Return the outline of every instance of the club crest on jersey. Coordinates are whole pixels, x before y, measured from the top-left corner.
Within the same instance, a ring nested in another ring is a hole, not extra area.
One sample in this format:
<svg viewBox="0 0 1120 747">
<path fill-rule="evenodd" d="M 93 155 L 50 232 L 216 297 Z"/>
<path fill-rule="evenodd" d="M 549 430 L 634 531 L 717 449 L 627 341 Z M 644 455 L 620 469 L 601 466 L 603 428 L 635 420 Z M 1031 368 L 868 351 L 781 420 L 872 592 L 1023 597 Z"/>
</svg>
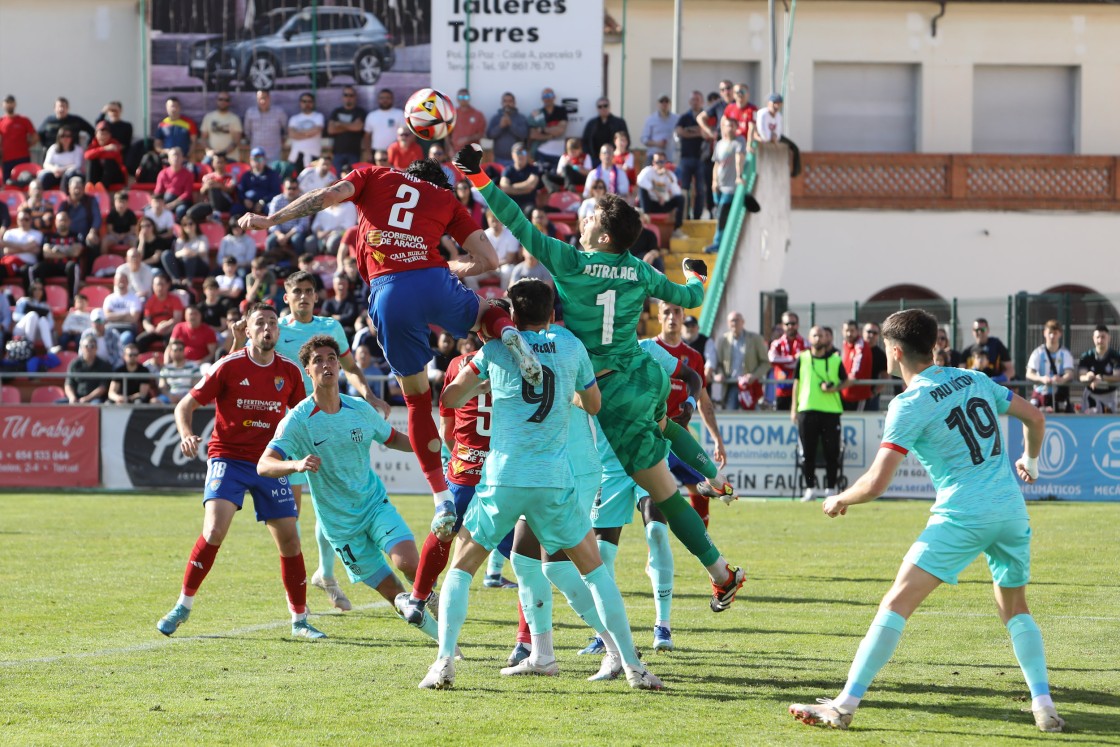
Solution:
<svg viewBox="0 0 1120 747">
<path fill-rule="evenodd" d="M 282 376 L 275 376 L 274 381 L 275 387 L 278 392 L 282 390 L 287 380 Z"/>
<path fill-rule="evenodd" d="M 364 435 L 361 428 L 352 429 L 350 434 L 353 442 L 358 443 L 362 443 L 364 439 Z"/>
<path fill-rule="evenodd" d="M 382 244 L 382 232 L 378 229 L 372 229 L 366 232 L 365 238 L 366 244 L 371 247 L 375 247 Z"/>
<path fill-rule="evenodd" d="M 221 479 L 212 479 L 209 484 L 209 488 L 210 492 L 215 493 L 218 491 L 221 485 Z"/>
</svg>

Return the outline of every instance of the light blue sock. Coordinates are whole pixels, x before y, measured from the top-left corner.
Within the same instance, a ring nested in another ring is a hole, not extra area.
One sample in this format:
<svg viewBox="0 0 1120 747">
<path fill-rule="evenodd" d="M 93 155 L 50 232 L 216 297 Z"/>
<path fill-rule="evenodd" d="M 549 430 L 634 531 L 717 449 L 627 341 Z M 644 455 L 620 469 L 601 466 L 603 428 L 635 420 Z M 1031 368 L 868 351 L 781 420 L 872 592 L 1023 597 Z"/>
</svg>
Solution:
<svg viewBox="0 0 1120 747">
<path fill-rule="evenodd" d="M 505 557 L 496 549 L 491 552 L 491 553 L 488 559 L 487 568 L 487 575 L 492 576 L 500 576 L 504 567 L 505 561 Z"/>
<path fill-rule="evenodd" d="M 512 553 L 511 562 L 518 579 L 518 593 L 523 609 L 523 613 L 532 635 L 538 635 L 552 631 L 553 610 L 552 589 L 542 570 L 542 562 L 537 558 Z"/>
<path fill-rule="evenodd" d="M 543 572 L 545 577 L 560 590 L 575 613 L 600 636 L 605 629 L 596 608 L 594 598 L 578 572 L 573 562 L 569 561 L 543 562 Z"/>
<path fill-rule="evenodd" d="M 315 536 L 318 548 L 319 556 L 319 571 L 324 579 L 334 579 L 334 571 L 335 553 L 331 544 L 324 534 L 320 522 L 316 521 L 315 530 Z"/>
<path fill-rule="evenodd" d="M 461 569 L 453 569 L 447 572 L 441 589 L 439 609 L 438 632 L 439 649 L 438 658 L 453 657 L 457 645 L 457 641 L 466 617 L 469 600 L 469 589 L 472 579 L 472 575 Z"/>
<path fill-rule="evenodd" d="M 438 643 L 439 639 L 438 624 L 434 618 L 425 610 L 422 624 L 419 626 L 419 630 L 430 637 Z"/>
<path fill-rule="evenodd" d="M 1011 637 L 1013 649 L 1030 690 L 1032 698 L 1050 694 L 1043 642 L 1040 629 L 1030 614 L 1020 614 L 1010 619 L 1006 626 Z"/>
<path fill-rule="evenodd" d="M 906 621 L 902 616 L 892 611 L 880 611 L 876 616 L 858 649 L 848 675 L 848 679 L 841 696 L 859 699 L 863 697 L 872 680 L 892 656 L 901 637 Z"/>
<path fill-rule="evenodd" d="M 608 572 L 604 564 L 582 577 L 593 597 L 597 611 L 606 628 L 618 646 L 620 656 L 628 667 L 641 669 L 641 663 L 635 652 L 631 631 L 623 601 L 614 579 Z"/>
<path fill-rule="evenodd" d="M 604 565 L 607 569 L 607 571 L 613 579 L 615 576 L 615 561 L 618 550 L 618 545 L 602 540 L 596 540 L 597 545 Z"/>
<path fill-rule="evenodd" d="M 657 624 L 669 627 L 672 603 L 674 568 L 674 559 L 670 544 L 668 527 L 664 523 L 652 521 L 646 525 L 646 536 L 649 549 L 648 567 L 654 594 L 655 608 Z"/>
</svg>

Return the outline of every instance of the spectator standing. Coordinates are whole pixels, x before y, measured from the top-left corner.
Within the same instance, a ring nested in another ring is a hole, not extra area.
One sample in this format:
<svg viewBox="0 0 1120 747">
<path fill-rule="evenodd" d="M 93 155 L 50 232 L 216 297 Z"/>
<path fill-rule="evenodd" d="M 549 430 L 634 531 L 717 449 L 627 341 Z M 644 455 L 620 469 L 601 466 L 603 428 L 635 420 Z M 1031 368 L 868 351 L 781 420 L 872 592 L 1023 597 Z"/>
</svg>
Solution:
<svg viewBox="0 0 1120 747">
<path fill-rule="evenodd" d="M 365 123 L 368 113 L 365 109 L 357 105 L 357 90 L 352 86 L 345 86 L 342 90 L 342 104 L 330 112 L 327 121 L 327 134 L 333 138 L 332 152 L 334 168 L 339 175 L 347 168 L 361 161 L 361 154 Z"/>
<path fill-rule="evenodd" d="M 21 207 L 17 213 L 16 225 L 6 230 L 0 240 L 0 278 L 22 278 L 26 269 L 38 262 L 41 254 L 44 237 L 42 231 L 32 228 L 32 213 L 27 208 Z"/>
<path fill-rule="evenodd" d="M 1120 354 L 1110 346 L 1110 333 L 1106 325 L 1098 325 L 1093 331 L 1093 340 L 1094 346 L 1081 356 L 1078 367 L 1079 380 L 1086 385 L 1083 392 L 1082 413 L 1113 414 L 1117 409 L 1117 384 L 1120 380 Z"/>
<path fill-rule="evenodd" d="M 106 313 L 101 309 L 94 309 L 90 314 L 90 326 L 80 335 L 81 344 L 90 339 L 96 343 L 98 357 L 107 362 L 112 368 L 120 365 L 123 360 L 123 348 L 122 339 L 117 330 L 108 327 L 106 323 Z"/>
<path fill-rule="evenodd" d="M 668 169 L 667 157 L 662 154 L 655 154 L 650 164 L 639 173 L 637 181 L 641 209 L 648 214 L 674 213 L 674 231 L 672 237 L 676 239 L 689 238 L 682 231 L 684 203 L 681 189 L 675 174 Z"/>
<path fill-rule="evenodd" d="M 999 339 L 990 335 L 990 326 L 985 318 L 976 318 L 971 328 L 976 343 L 965 352 L 964 368 L 982 371 L 994 381 L 1002 383 L 1010 382 L 1015 376 L 1014 366 L 1007 349 Z"/>
<path fill-rule="evenodd" d="M 82 117 L 71 113 L 68 98 L 59 96 L 55 101 L 53 114 L 44 119 L 39 128 L 38 134 L 40 143 L 45 145 L 55 143 L 57 139 L 57 132 L 63 127 L 69 127 L 74 135 L 74 144 L 80 143 L 80 134 L 85 134 L 87 141 L 93 137 L 94 133 L 92 125 Z"/>
<path fill-rule="evenodd" d="M 564 138 L 568 128 L 569 116 L 565 106 L 557 104 L 555 91 L 547 86 L 541 93 L 542 108 L 531 113 L 530 122 L 531 126 L 528 138 L 530 154 L 535 159 L 541 171 L 547 173 L 555 171 L 561 157 L 565 151 Z"/>
<path fill-rule="evenodd" d="M 743 183 L 742 177 L 747 148 L 745 139 L 735 136 L 736 122 L 725 117 L 721 122 L 722 138 L 716 143 L 712 156 L 714 167 L 711 184 L 712 192 L 717 201 L 717 228 L 712 243 L 704 250 L 708 253 L 718 252 L 737 186 Z"/>
<path fill-rule="evenodd" d="M 677 175 L 680 187 L 687 194 L 692 220 L 698 220 L 704 208 L 706 187 L 710 180 L 705 180 L 703 175 L 702 154 L 705 142 L 703 132 L 695 117 L 702 111 L 703 97 L 700 91 L 693 90 L 689 99 L 689 109 L 677 119 L 674 132 L 679 141 L 680 153 L 678 161 Z"/>
<path fill-rule="evenodd" d="M 248 109 L 244 116 L 244 136 L 248 139 L 251 152 L 261 151 L 278 159 L 282 156 L 284 138 L 287 128 L 288 116 L 281 108 L 272 106 L 270 92 L 259 89 L 256 93 L 256 106 Z"/>
<path fill-rule="evenodd" d="M 614 136 L 616 132 L 626 132 L 629 138 L 628 126 L 624 119 L 611 113 L 611 105 L 609 99 L 602 97 L 596 101 L 597 116 L 589 119 L 585 127 L 582 138 L 584 151 L 588 153 L 598 153 L 603 145 L 610 145 L 613 149 Z"/>
<path fill-rule="evenodd" d="M 118 404 L 147 404 L 151 398 L 151 389 L 150 380 L 143 378 L 134 378 L 127 376 L 122 376 L 111 381 L 108 393 L 109 401 Z M 134 343 L 124 346 L 122 363 L 114 369 L 114 373 L 127 374 L 146 373 L 147 371 L 139 362 L 139 349 Z"/>
<path fill-rule="evenodd" d="M 260 147 L 254 147 L 251 152 L 250 169 L 242 174 L 239 180 L 238 191 L 240 203 L 236 212 L 239 214 L 245 212 L 266 213 L 268 204 L 281 192 L 280 178 L 277 173 L 266 164 L 266 151 Z"/>
<path fill-rule="evenodd" d="M 144 302 L 132 287 L 132 275 L 119 272 L 114 277 L 114 291 L 105 298 L 102 307 L 108 328 L 118 331 L 125 343 L 134 339 L 137 334 L 144 308 Z M 153 288 L 155 280 L 153 275 Z"/>
<path fill-rule="evenodd" d="M 395 142 L 397 130 L 404 124 L 404 113 L 402 109 L 396 106 L 393 91 L 387 88 L 382 88 L 379 92 L 377 98 L 377 108 L 367 114 L 364 124 L 364 130 L 369 151 L 375 152 L 379 150 L 387 151 L 390 145 Z"/>
<path fill-rule="evenodd" d="M 68 291 L 72 297 L 76 296 L 81 285 L 82 265 L 82 255 L 85 249 L 82 237 L 71 232 L 71 221 L 68 213 L 60 212 L 55 221 L 55 230 L 45 237 L 39 261 L 29 267 L 29 279 L 33 282 L 45 282 L 47 278 L 64 277 L 68 282 Z"/>
<path fill-rule="evenodd" d="M 96 341 L 91 338 L 83 338 L 79 348 L 79 356 L 70 362 L 64 388 L 68 402 L 72 404 L 99 404 L 106 398 L 109 387 L 109 379 L 96 376 L 98 374 L 111 374 L 114 367 L 97 355 L 98 346 Z"/>
<path fill-rule="evenodd" d="M 219 154 L 235 161 L 239 160 L 238 153 L 243 132 L 242 119 L 231 108 L 231 94 L 227 91 L 222 91 L 216 95 L 216 109 L 206 113 L 201 122 L 200 135 L 204 146 L 214 154 Z"/>
<path fill-rule="evenodd" d="M 0 184 L 5 183 L 14 166 L 30 163 L 30 147 L 38 143 L 39 137 L 32 122 L 26 117 L 16 113 L 16 98 L 10 94 L 3 99 L 3 116 L 0 116 Z"/>
<path fill-rule="evenodd" d="M 796 358 L 793 375 L 792 404 L 789 417 L 797 426 L 805 491 L 802 501 L 835 494 L 839 472 L 841 441 L 841 386 L 848 378 L 839 354 L 831 345 L 828 334 L 820 325 L 810 328 L 811 347 L 800 352 Z M 818 490 L 816 474 L 816 458 L 818 441 L 824 449 L 827 491 Z"/>
<path fill-rule="evenodd" d="M 189 155 L 198 137 L 198 125 L 189 117 L 182 114 L 180 100 L 173 96 L 167 98 L 165 105 L 166 115 L 158 124 L 153 134 L 155 148 L 167 159 L 172 149 L 178 148 L 181 154 Z"/>
<path fill-rule="evenodd" d="M 299 111 L 288 119 L 287 128 L 290 144 L 287 160 L 292 163 L 297 173 L 312 162 L 320 158 L 322 151 L 322 138 L 326 121 L 323 114 L 315 110 L 315 98 L 311 92 L 303 92 L 299 98 Z"/>
<path fill-rule="evenodd" d="M 387 150 L 390 166 L 399 171 L 403 171 L 414 161 L 425 157 L 423 148 L 419 144 L 412 132 L 402 125 L 396 132 L 396 140 L 389 145 Z"/>
<path fill-rule="evenodd" d="M 299 255 L 304 254 L 306 241 L 310 233 L 310 217 L 304 216 L 269 228 L 266 243 L 266 253 L 277 258 L 276 264 L 282 267 L 292 267 Z M 284 191 L 273 198 L 269 204 L 268 214 L 273 214 L 287 206 L 300 196 L 298 180 L 289 178 L 284 181 Z"/>
<path fill-rule="evenodd" d="M 95 125 L 104 122 L 108 125 L 111 138 L 121 145 L 126 153 L 132 146 L 134 129 L 132 124 L 122 119 L 123 107 L 121 101 L 111 101 L 103 107 Z"/>
<path fill-rule="evenodd" d="M 861 336 L 860 327 L 856 320 L 848 320 L 843 324 L 842 331 L 843 338 L 840 354 L 845 369 L 854 379 L 876 379 L 876 357 L 873 350 L 877 348 L 877 336 L 874 342 L 868 342 Z M 856 385 L 844 389 L 841 393 L 843 411 L 864 411 L 873 400 L 874 410 L 878 410 L 878 398 L 871 385 Z M 885 369 L 885 352 L 883 360 Z"/>
<path fill-rule="evenodd" d="M 762 397 L 762 381 L 766 378 L 770 365 L 766 343 L 762 336 L 746 329 L 744 317 L 740 312 L 732 311 L 727 316 L 728 331 L 719 337 L 715 347 L 715 361 L 713 381 L 723 385 L 721 397 L 724 409 L 730 410 L 745 409 L 754 409 Z"/>
<path fill-rule="evenodd" d="M 487 123 L 485 115 L 480 111 L 471 105 L 471 96 L 469 90 L 461 87 L 456 93 L 456 119 L 455 126 L 448 139 L 449 149 L 453 152 L 457 152 L 462 148 L 472 143 L 480 143 L 481 139 L 485 136 Z"/>
<path fill-rule="evenodd" d="M 183 320 L 183 304 L 177 296 L 170 294 L 170 283 L 166 276 L 157 275 L 153 282 L 153 294 L 145 303 L 141 320 L 144 332 L 135 340 L 142 352 L 147 352 L 153 344 L 159 342 L 166 345 L 175 326 Z"/>
<path fill-rule="evenodd" d="M 164 252 L 161 258 L 161 263 L 168 276 L 175 284 L 187 285 L 194 279 L 209 276 L 209 245 L 207 240 L 191 217 L 185 216 L 180 224 L 181 234 L 175 241 L 173 248 Z"/>
<path fill-rule="evenodd" d="M 187 359 L 201 363 L 214 361 L 217 345 L 217 338 L 213 329 L 203 322 L 201 311 L 194 305 L 188 305 L 184 311 L 184 320 L 175 325 L 171 333 L 171 341 L 182 341 L 184 345 L 184 355 Z"/>
<path fill-rule="evenodd" d="M 508 91 L 502 94 L 500 110 L 490 118 L 487 129 L 487 136 L 493 141 L 492 150 L 494 161 L 504 168 L 513 165 L 512 150 L 515 143 L 524 143 L 529 135 L 529 126 L 527 118 L 518 111 L 514 95 Z"/>
<path fill-rule="evenodd" d="M 648 116 L 643 126 L 640 140 L 646 149 L 646 161 L 647 165 L 653 162 L 653 158 L 657 155 L 663 155 L 670 163 L 676 160 L 676 146 L 674 138 L 674 132 L 679 116 L 670 111 L 671 99 L 668 94 L 662 94 L 658 100 L 657 109 Z"/>
<path fill-rule="evenodd" d="M 776 144 L 782 140 L 783 130 L 781 110 L 784 101 L 780 94 L 772 93 L 768 98 L 766 107 L 757 111 L 754 121 L 753 137 L 755 141 L 762 143 Z"/>
<path fill-rule="evenodd" d="M 750 91 L 749 86 L 745 83 L 734 84 L 732 91 L 732 100 L 725 108 L 723 116 L 736 121 L 736 136 L 744 138 L 745 142 L 750 143 L 753 135 L 755 122 L 755 115 L 758 109 L 749 99 Z"/>
<path fill-rule="evenodd" d="M 190 169 L 186 168 L 184 151 L 177 145 L 166 150 L 168 165 L 159 172 L 155 185 L 154 193 L 163 195 L 166 208 L 174 213 L 176 220 L 181 221 L 192 203 L 194 186 L 194 174 Z"/>
<path fill-rule="evenodd" d="M 1027 365 L 1026 378 L 1034 383 L 1032 395 L 1030 400 L 1031 404 L 1046 412 L 1072 413 L 1069 384 L 1073 379 L 1076 372 L 1075 362 L 1069 350 L 1061 345 L 1062 331 L 1059 321 L 1052 319 L 1046 322 L 1043 328 L 1044 343 L 1031 352 Z"/>
<path fill-rule="evenodd" d="M 700 332 L 698 320 L 694 315 L 686 315 L 683 320 L 682 340 L 703 356 L 705 361 L 705 377 L 710 380 L 714 375 L 716 366 L 715 349 L 714 343 L 705 335 Z"/>
<path fill-rule="evenodd" d="M 788 311 L 782 314 L 783 334 L 771 343 L 767 356 L 772 366 L 772 377 L 781 380 L 776 386 L 775 397 L 775 408 L 779 411 L 787 411 L 791 410 L 792 384 L 788 382 L 793 378 L 797 355 L 807 348 L 805 340 L 799 333 L 799 318 L 797 314 Z"/>
<path fill-rule="evenodd" d="M 77 142 L 75 131 L 69 125 L 57 129 L 56 138 L 46 152 L 41 170 L 38 172 L 37 179 L 43 190 L 58 189 L 72 177 L 83 173 L 84 150 Z"/>
<path fill-rule="evenodd" d="M 709 151 L 714 151 L 715 146 L 722 136 L 721 124 L 725 109 L 733 100 L 733 85 L 729 79 L 720 82 L 718 95 L 704 110 L 696 115 L 697 122 L 708 145 Z M 714 162 L 709 158 L 702 161 L 704 172 L 704 183 L 709 186 L 713 181 Z M 715 211 L 717 193 L 709 190 L 707 198 L 707 206 L 710 212 Z"/>
<path fill-rule="evenodd" d="M 504 170 L 498 183 L 501 190 L 512 198 L 523 211 L 532 210 L 536 203 L 536 192 L 542 188 L 541 172 L 537 166 L 530 162 L 528 149 L 524 143 L 517 142 L 513 145 L 511 152 L 513 161 L 511 166 Z"/>
<path fill-rule="evenodd" d="M 873 322 L 868 322 L 863 326 L 862 337 L 872 357 L 872 379 L 888 379 L 888 361 L 884 350 L 881 345 L 880 324 Z M 872 395 L 867 401 L 864 407 L 864 411 L 873 412 L 880 411 L 880 396 L 886 385 L 872 385 Z"/>
</svg>

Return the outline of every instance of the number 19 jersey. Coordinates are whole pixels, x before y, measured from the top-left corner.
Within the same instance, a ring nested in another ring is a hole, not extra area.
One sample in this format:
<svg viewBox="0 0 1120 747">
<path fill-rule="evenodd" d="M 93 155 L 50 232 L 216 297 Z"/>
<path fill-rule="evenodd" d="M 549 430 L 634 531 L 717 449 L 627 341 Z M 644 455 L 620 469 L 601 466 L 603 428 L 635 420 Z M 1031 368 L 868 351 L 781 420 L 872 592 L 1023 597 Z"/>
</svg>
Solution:
<svg viewBox="0 0 1120 747">
<path fill-rule="evenodd" d="M 928 471 L 936 490 L 936 500 L 930 512 L 959 524 L 969 526 L 1027 517 L 1025 503 L 1007 454 L 1007 443 L 998 416 L 1007 412 L 1014 394 L 991 380 L 987 375 L 978 371 L 932 366 L 913 378 L 905 391 L 890 402 L 886 419 L 882 446 L 905 454 L 912 452 Z"/>
<path fill-rule="evenodd" d="M 483 468 L 482 483 L 487 485 L 562 488 L 572 488 L 573 480 L 567 446 L 574 391 L 588 389 L 597 382 L 585 347 L 566 329 L 554 325 L 543 332 L 523 331 L 519 333 L 538 357 L 543 367 L 543 386 L 535 387 L 526 383 L 507 348 L 498 340 L 489 341 L 467 364 L 482 378 L 491 380 L 492 414 L 491 448 Z"/>
</svg>

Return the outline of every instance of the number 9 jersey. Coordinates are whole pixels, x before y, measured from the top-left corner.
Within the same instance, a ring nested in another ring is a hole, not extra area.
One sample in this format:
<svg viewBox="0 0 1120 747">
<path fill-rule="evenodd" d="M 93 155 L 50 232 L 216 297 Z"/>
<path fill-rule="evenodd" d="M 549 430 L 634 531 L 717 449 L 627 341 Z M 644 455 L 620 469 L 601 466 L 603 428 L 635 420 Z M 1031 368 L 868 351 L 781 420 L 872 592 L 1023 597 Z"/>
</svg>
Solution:
<svg viewBox="0 0 1120 747">
<path fill-rule="evenodd" d="M 480 481 L 483 464 L 490 448 L 491 404 L 490 393 L 482 393 L 456 409 L 446 408 L 441 400 L 439 407 L 441 418 L 453 418 L 453 441 L 446 474 L 448 481 L 462 486 L 476 486 Z M 453 381 L 463 366 L 469 364 L 473 354 L 457 356 L 449 362 L 445 375 L 445 382 Z"/>
<path fill-rule="evenodd" d="M 426 268 L 448 266 L 439 253 L 440 238 L 447 233 L 461 245 L 472 233 L 481 229 L 451 191 L 441 188 L 410 175 L 383 167 L 371 167 L 352 171 L 343 179 L 353 185 L 355 191 L 350 200 L 357 206 L 358 222 L 357 258 L 360 273 L 366 282 L 381 275 Z"/>
<path fill-rule="evenodd" d="M 1010 408 L 1013 392 L 994 382 L 983 372 L 945 367 L 931 366 L 913 378 L 906 390 L 890 402 L 881 446 L 905 454 L 912 452 L 929 472 L 937 493 L 932 514 L 965 526 L 978 526 L 1027 516 L 1024 499 L 1006 451 L 1006 439 L 998 417 Z"/>
</svg>

